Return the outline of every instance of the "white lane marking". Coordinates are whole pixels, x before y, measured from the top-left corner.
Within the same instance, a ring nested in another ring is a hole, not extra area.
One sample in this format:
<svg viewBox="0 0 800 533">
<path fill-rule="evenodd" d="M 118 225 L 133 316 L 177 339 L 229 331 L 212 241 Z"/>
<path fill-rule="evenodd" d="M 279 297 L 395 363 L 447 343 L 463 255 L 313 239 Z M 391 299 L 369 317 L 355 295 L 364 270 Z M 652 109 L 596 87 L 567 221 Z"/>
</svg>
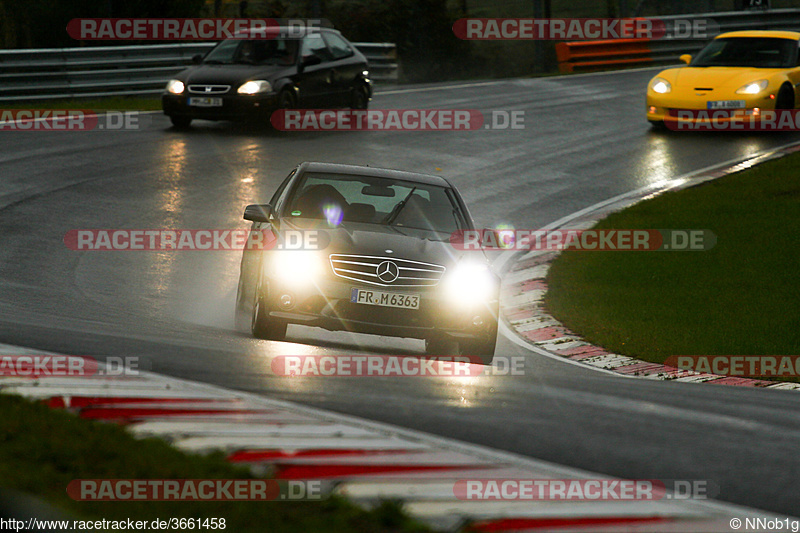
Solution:
<svg viewBox="0 0 800 533">
<path fill-rule="evenodd" d="M 505 83 L 502 81 L 489 81 L 487 82 L 470 83 L 462 84 L 419 88 L 399 89 L 387 91 L 376 92 L 375 95 L 402 94 L 431 91 L 435 91 L 468 88 L 485 86 L 498 84 L 499 83 Z"/>
<path fill-rule="evenodd" d="M 321 437 L 342 438 L 352 438 L 356 437 L 373 438 L 373 434 L 365 429 L 339 424 L 322 424 L 318 422 L 312 422 L 275 425 L 251 424 L 222 424 L 218 422 L 197 422 L 190 428 L 179 429 L 166 423 L 158 427 L 137 424 L 132 426 L 133 433 L 140 435 L 161 435 L 178 434 L 183 438 L 219 437 L 225 435 L 235 438 L 276 437 L 311 438 Z"/>
<path fill-rule="evenodd" d="M 400 94 L 429 91 L 452 90 L 493 85 L 512 83 L 521 79 L 526 80 L 536 80 L 559 81 L 580 78 L 606 76 L 614 76 L 623 71 L 612 71 L 610 72 L 600 72 L 538 77 L 530 78 L 513 78 L 480 82 L 417 88 L 401 89 L 397 89 L 386 91 L 375 91 L 374 95 Z M 635 69 L 626 69 L 624 73 L 652 71 L 660 71 L 671 67 L 668 66 L 664 67 L 646 67 Z"/>
<path fill-rule="evenodd" d="M 537 302 L 544 297 L 545 291 L 540 289 L 535 290 L 530 290 L 506 299 L 506 306 L 511 307 L 518 307 L 527 304 Z"/>
<path fill-rule="evenodd" d="M 527 350 L 554 360 L 573 365 L 582 369 L 603 372 L 614 377 L 625 378 L 633 378 L 634 376 L 620 374 L 606 369 L 589 366 L 560 355 L 553 354 L 534 345 L 522 339 L 517 333 L 512 331 L 504 321 L 500 321 L 499 329 L 508 340 Z"/>
<path fill-rule="evenodd" d="M 315 448 L 332 450 L 353 448 L 366 450 L 427 449 L 429 446 L 419 443 L 409 442 L 404 439 L 371 433 L 370 436 L 349 437 L 345 436 L 337 437 L 313 436 L 304 442 L 293 436 L 237 436 L 233 435 L 218 437 L 193 437 L 172 439 L 171 443 L 182 450 L 196 452 L 219 450 L 231 451 L 249 449 L 271 449 L 275 448 L 287 450 Z M 394 465 L 397 461 L 397 457 L 388 457 Z M 384 464 L 388 458 L 382 457 Z"/>
</svg>

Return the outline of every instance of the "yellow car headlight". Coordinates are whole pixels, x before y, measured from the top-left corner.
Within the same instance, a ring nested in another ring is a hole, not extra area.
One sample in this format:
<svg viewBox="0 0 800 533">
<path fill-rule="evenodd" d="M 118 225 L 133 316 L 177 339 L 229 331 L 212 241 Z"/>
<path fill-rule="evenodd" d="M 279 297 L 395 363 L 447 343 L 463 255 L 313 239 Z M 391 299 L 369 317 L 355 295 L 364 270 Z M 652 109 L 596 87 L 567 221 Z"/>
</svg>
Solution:
<svg viewBox="0 0 800 533">
<path fill-rule="evenodd" d="M 665 94 L 671 92 L 672 87 L 670 83 L 665 79 L 660 77 L 656 77 L 651 81 L 650 86 L 653 91 L 659 94 Z"/>
<path fill-rule="evenodd" d="M 176 79 L 172 79 L 167 83 L 166 87 L 166 91 L 172 94 L 182 94 L 185 89 L 185 84 L 181 81 Z"/>
<path fill-rule="evenodd" d="M 738 89 L 736 92 L 738 94 L 755 95 L 766 89 L 769 83 L 768 80 L 759 80 L 747 84 Z"/>
<path fill-rule="evenodd" d="M 265 80 L 254 80 L 246 82 L 239 87 L 237 91 L 240 94 L 252 95 L 262 93 L 271 92 L 272 90 L 271 84 Z"/>
<path fill-rule="evenodd" d="M 447 273 L 443 281 L 443 288 L 448 298 L 456 304 L 462 306 L 466 306 L 489 302 L 493 299 L 496 287 L 495 279 L 486 263 L 463 260 L 451 271 Z"/>
<path fill-rule="evenodd" d="M 274 278 L 279 281 L 289 285 L 307 285 L 312 284 L 318 281 L 323 272 L 323 263 L 318 254 L 311 251 L 300 251 L 274 250 L 270 255 L 269 262 L 271 266 L 271 273 Z"/>
</svg>

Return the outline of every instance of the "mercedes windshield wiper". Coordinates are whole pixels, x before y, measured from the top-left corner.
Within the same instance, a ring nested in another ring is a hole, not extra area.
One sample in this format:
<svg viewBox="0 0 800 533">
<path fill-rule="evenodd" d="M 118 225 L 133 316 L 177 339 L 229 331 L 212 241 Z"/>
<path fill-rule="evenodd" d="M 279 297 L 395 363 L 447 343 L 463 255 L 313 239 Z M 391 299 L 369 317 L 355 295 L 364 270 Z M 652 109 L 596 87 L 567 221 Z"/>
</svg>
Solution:
<svg viewBox="0 0 800 533">
<path fill-rule="evenodd" d="M 399 203 L 397 205 L 389 215 L 384 219 L 383 223 L 389 225 L 394 221 L 403 209 L 408 201 L 418 187 L 414 186 L 405 198 Z"/>
</svg>

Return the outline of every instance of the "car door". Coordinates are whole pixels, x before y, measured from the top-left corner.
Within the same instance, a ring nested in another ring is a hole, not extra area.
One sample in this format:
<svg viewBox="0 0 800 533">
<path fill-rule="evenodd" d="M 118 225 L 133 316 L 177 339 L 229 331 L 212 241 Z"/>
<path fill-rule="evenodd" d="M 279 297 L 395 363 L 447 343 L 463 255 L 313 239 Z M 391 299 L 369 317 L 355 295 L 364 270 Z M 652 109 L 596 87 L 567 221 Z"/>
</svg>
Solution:
<svg viewBox="0 0 800 533">
<path fill-rule="evenodd" d="M 323 35 L 332 56 L 331 71 L 332 93 L 332 105 L 336 107 L 344 107 L 350 105 L 351 95 L 351 89 L 366 66 L 356 59 L 355 52 L 351 44 L 334 32 L 324 32 Z"/>
<path fill-rule="evenodd" d="M 306 35 L 302 40 L 298 62 L 298 75 L 295 84 L 298 89 L 298 108 L 324 108 L 331 107 L 333 100 L 332 77 L 332 67 L 331 54 L 320 33 Z"/>
</svg>

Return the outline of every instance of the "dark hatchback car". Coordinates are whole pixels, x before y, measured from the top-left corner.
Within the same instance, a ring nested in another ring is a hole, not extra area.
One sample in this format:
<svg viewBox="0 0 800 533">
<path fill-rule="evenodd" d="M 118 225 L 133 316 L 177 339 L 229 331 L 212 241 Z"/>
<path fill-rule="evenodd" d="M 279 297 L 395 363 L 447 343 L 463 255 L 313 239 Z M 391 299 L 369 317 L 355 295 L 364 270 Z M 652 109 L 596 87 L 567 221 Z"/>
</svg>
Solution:
<svg viewBox="0 0 800 533">
<path fill-rule="evenodd" d="M 277 109 L 350 107 L 356 109 L 366 109 L 373 92 L 365 57 L 337 31 L 329 28 L 318 28 L 298 36 L 291 36 L 288 29 L 282 27 L 277 37 L 266 39 L 233 38 L 221 42 L 201 58 L 195 57 L 196 65 L 188 68 L 169 81 L 162 99 L 163 111 L 176 127 L 188 127 L 193 119 L 269 122 L 271 114 Z"/>
<path fill-rule="evenodd" d="M 356 332 L 425 339 L 427 353 L 434 355 L 463 355 L 478 358 L 486 365 L 492 362 L 496 342 L 500 282 L 483 250 L 464 252 L 451 244 L 451 234 L 474 229 L 474 223 L 459 193 L 448 180 L 437 176 L 359 166 L 317 163 L 303 163 L 287 176 L 268 204 L 247 206 L 243 217 L 252 222 L 251 232 L 269 232 L 269 236 L 310 231 L 325 235 L 324 248 L 297 250 L 277 249 L 244 249 L 236 302 L 237 329 L 251 331 L 255 337 L 277 340 L 284 339 L 289 323 Z"/>
</svg>

